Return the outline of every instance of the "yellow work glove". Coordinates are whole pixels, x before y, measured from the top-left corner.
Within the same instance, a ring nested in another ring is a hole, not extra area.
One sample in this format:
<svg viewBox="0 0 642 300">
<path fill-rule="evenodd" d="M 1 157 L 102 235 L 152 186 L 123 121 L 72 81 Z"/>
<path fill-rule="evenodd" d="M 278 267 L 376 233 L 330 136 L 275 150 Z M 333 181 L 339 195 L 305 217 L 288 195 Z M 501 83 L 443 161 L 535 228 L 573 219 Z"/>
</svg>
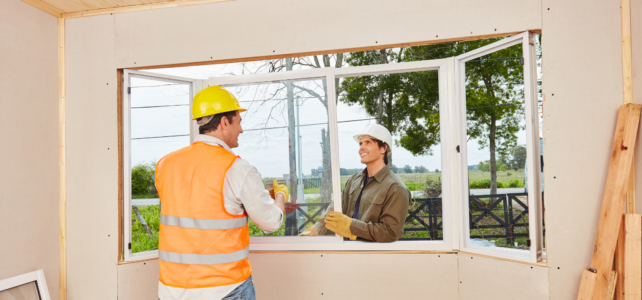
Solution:
<svg viewBox="0 0 642 300">
<path fill-rule="evenodd" d="M 352 234 L 350 230 L 350 226 L 353 219 L 339 212 L 331 211 L 333 212 L 329 212 L 325 219 L 325 227 L 330 230 L 338 234 L 351 240 L 355 240 L 356 236 Z"/>
<path fill-rule="evenodd" d="M 303 232 L 298 235 L 301 236 L 315 236 L 319 235 L 318 231 L 317 231 L 315 226 L 310 226 Z"/>
<path fill-rule="evenodd" d="M 289 198 L 289 193 L 288 189 L 286 185 L 279 185 L 277 181 L 278 180 L 273 180 L 273 188 L 269 190 L 269 191 L 271 198 L 275 199 L 276 194 L 280 193 L 284 193 L 283 194 L 285 198 L 285 202 L 288 202 Z"/>
</svg>

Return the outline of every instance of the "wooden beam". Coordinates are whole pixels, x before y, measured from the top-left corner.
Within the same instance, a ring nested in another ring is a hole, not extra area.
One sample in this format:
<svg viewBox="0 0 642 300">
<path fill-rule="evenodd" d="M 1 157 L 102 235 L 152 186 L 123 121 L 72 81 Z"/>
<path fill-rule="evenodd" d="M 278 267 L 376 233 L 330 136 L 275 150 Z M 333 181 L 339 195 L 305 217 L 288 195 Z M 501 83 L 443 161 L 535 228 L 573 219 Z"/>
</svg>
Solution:
<svg viewBox="0 0 642 300">
<path fill-rule="evenodd" d="M 631 32 L 631 0 L 621 0 L 621 10 L 622 54 L 623 63 L 622 67 L 623 75 L 623 104 L 633 103 L 632 74 L 632 55 Z M 627 190 L 626 212 L 629 214 L 635 214 L 635 164 L 633 161 L 631 168 L 631 173 Z"/>
<path fill-rule="evenodd" d="M 71 12 L 63 13 L 62 16 L 64 18 L 72 18 L 92 16 L 109 14 L 130 12 L 148 10 L 155 9 L 176 7 L 193 5 L 213 3 L 219 2 L 234 1 L 232 0 L 176 0 L 174 1 L 158 3 L 152 3 L 136 5 L 107 8 L 83 11 Z"/>
<path fill-rule="evenodd" d="M 624 208 L 625 195 L 629 178 L 639 123 L 641 105 L 633 104 L 625 104 L 620 107 L 618 115 L 613 145 L 600 217 L 591 267 L 597 270 L 597 278 L 594 295 L 595 300 L 605 300 L 609 283 L 610 272 L 612 268 L 617 239 L 622 219 L 621 215 Z"/>
<path fill-rule="evenodd" d="M 40 0 L 22 0 L 22 1 L 35 7 L 52 15 L 58 18 L 61 18 L 62 16 L 63 11 L 54 6 L 50 5 L 50 4 Z"/>
<path fill-rule="evenodd" d="M 615 300 L 625 300 L 624 295 L 625 290 L 624 288 L 625 284 L 624 280 L 625 268 L 625 239 L 626 235 L 625 226 L 621 225 L 625 223 L 625 218 L 626 214 L 622 214 L 622 219 L 620 228 L 619 232 L 614 261 L 615 269 L 622 276 L 618 276 L 617 281 L 615 293 Z"/>
<path fill-rule="evenodd" d="M 59 273 L 59 300 L 66 300 L 67 285 L 66 242 L 66 174 L 66 116 L 65 112 L 66 108 L 66 94 L 65 71 L 65 19 L 58 18 L 58 55 L 59 71 L 58 75 L 59 83 L 59 261 Z"/>
<path fill-rule="evenodd" d="M 594 289 L 597 278 L 597 274 L 592 272 L 588 270 L 583 271 L 578 295 L 577 300 L 589 300 L 593 299 L 593 294 L 595 289 Z"/>
<path fill-rule="evenodd" d="M 625 214 L 625 223 L 621 225 L 625 228 L 625 257 L 626 267 L 624 273 L 624 300 L 642 300 L 642 216 L 637 214 Z"/>
<path fill-rule="evenodd" d="M 617 277 L 617 272 L 618 271 L 612 270 L 610 274 L 609 281 L 609 285 L 607 291 L 606 299 L 608 300 L 612 300 L 615 298 L 614 297 L 616 286 L 618 275 Z"/>
<path fill-rule="evenodd" d="M 254 61 L 279 59 L 329 54 L 377 50 L 391 48 L 395 48 L 428 45 L 461 41 L 468 41 L 503 37 L 515 35 L 524 32 L 520 31 L 518 32 L 513 32 L 465 37 L 446 39 L 435 40 L 406 43 L 391 44 L 372 46 L 329 50 L 310 52 L 305 52 L 286 54 L 228 59 L 197 62 L 176 64 L 172 64 L 149 66 L 128 67 L 127 69 L 142 70 L 183 67 L 233 63 Z M 541 32 L 541 30 L 527 30 L 530 32 Z"/>
</svg>

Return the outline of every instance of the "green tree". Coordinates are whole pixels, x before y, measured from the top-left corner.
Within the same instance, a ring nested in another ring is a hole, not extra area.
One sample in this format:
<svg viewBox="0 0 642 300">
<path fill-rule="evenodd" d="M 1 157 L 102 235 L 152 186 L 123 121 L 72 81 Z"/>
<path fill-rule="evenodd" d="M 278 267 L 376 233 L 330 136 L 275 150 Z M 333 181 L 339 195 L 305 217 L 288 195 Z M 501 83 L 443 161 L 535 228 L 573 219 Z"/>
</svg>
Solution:
<svg viewBox="0 0 642 300">
<path fill-rule="evenodd" d="M 525 166 L 526 160 L 526 149 L 525 145 L 517 145 L 510 150 L 509 159 L 511 167 L 516 171 Z"/>
<path fill-rule="evenodd" d="M 415 166 L 414 171 L 416 173 L 425 173 L 429 171 L 423 166 Z"/>
<path fill-rule="evenodd" d="M 404 173 L 408 174 L 413 173 L 413 171 L 412 167 L 409 166 L 411 165 L 405 165 L 403 168 Z"/>
<path fill-rule="evenodd" d="M 154 194 L 156 193 L 154 180 L 152 178 L 155 172 L 156 163 L 152 161 L 148 163 L 140 163 L 132 167 L 131 174 L 131 189 L 132 195 L 135 195 L 137 197 L 144 197 L 145 195 Z"/>
</svg>

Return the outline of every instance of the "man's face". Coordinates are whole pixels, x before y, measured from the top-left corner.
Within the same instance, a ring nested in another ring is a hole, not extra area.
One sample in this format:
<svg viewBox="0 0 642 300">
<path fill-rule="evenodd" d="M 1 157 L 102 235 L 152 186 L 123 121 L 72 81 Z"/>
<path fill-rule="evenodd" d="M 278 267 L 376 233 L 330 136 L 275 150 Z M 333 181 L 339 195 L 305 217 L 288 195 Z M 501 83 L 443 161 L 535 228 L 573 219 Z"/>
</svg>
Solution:
<svg viewBox="0 0 642 300">
<path fill-rule="evenodd" d="M 360 139 L 359 146 L 360 144 L 359 151 L 359 155 L 361 159 L 361 163 L 366 164 L 379 160 L 383 160 L 383 155 L 386 151 L 385 146 L 380 148 L 376 141 L 372 140 L 369 136 L 364 136 Z"/>
<path fill-rule="evenodd" d="M 226 137 L 227 141 L 226 142 L 230 148 L 235 148 L 239 146 L 238 141 L 238 137 L 243 131 L 241 124 L 242 119 L 238 111 L 236 111 L 236 116 L 231 120 L 225 120 L 228 118 L 224 118 L 223 122 L 227 122 L 228 126 L 227 127 Z"/>
</svg>

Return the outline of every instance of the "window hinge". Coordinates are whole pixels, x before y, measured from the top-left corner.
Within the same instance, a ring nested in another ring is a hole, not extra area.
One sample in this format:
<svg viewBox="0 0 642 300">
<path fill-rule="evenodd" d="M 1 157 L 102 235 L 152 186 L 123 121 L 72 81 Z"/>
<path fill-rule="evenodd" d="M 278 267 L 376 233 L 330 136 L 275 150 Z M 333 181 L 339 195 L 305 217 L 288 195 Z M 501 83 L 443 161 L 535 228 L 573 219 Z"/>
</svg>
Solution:
<svg viewBox="0 0 642 300">
<path fill-rule="evenodd" d="M 457 153 L 460 153 L 460 146 L 458 145 L 457 144 L 456 149 Z"/>
<path fill-rule="evenodd" d="M 522 57 L 524 56 L 520 57 L 520 62 L 523 67 L 524 63 L 524 57 Z"/>
<path fill-rule="evenodd" d="M 127 90 L 128 94 L 131 94 L 131 87 L 128 87 Z"/>
<path fill-rule="evenodd" d="M 128 243 L 128 249 L 131 250 L 131 243 Z"/>
</svg>

